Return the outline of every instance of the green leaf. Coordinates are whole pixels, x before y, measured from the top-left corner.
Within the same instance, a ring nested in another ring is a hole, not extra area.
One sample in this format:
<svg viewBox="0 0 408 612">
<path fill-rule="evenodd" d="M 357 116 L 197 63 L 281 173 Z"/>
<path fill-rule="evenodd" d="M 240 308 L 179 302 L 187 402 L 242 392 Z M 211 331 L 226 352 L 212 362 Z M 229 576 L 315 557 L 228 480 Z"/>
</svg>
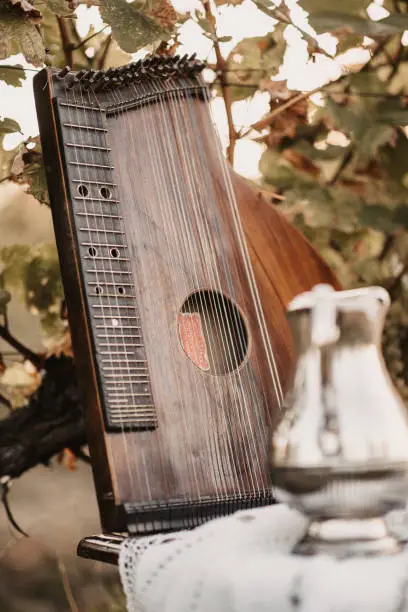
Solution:
<svg viewBox="0 0 408 612">
<path fill-rule="evenodd" d="M 123 50 L 130 53 L 135 52 L 141 48 L 157 41 L 167 39 L 171 33 L 159 26 L 155 20 L 147 16 L 146 13 L 138 8 L 139 4 L 135 2 L 128 3 L 124 0 L 101 0 L 99 5 L 102 18 L 105 22 L 111 26 L 113 35 Z"/>
<path fill-rule="evenodd" d="M 230 42 L 232 40 L 232 36 L 222 36 L 218 38 L 218 42 L 223 43 Z"/>
<path fill-rule="evenodd" d="M 406 204 L 400 204 L 395 210 L 394 217 L 394 221 L 397 226 L 401 226 L 402 227 L 406 230 L 408 230 L 408 205 Z"/>
<path fill-rule="evenodd" d="M 310 14 L 323 11 L 334 12 L 339 3 L 326 2 L 327 0 L 300 0 L 299 5 Z M 342 12 L 350 14 L 357 14 L 363 12 L 371 2 L 371 0 L 342 0 L 341 5 Z"/>
<path fill-rule="evenodd" d="M 394 211 L 391 209 L 381 205 L 366 205 L 361 210 L 359 214 L 359 220 L 362 226 L 369 227 L 382 231 L 389 232 L 395 229 L 394 216 Z"/>
<path fill-rule="evenodd" d="M 382 122 L 397 126 L 402 125 L 408 125 L 408 108 L 402 108 L 400 100 L 390 99 L 380 103 L 377 108 L 378 120 L 382 121 Z"/>
<path fill-rule="evenodd" d="M 28 185 L 28 193 L 30 193 L 39 201 L 44 204 L 49 204 L 48 192 L 40 142 L 39 137 L 29 139 L 27 142 L 20 145 L 18 154 L 15 157 L 11 169 L 12 180 L 23 185 Z M 27 144 L 34 145 L 32 148 L 27 148 Z"/>
<path fill-rule="evenodd" d="M 242 100 L 252 96 L 261 79 L 269 78 L 277 73 L 282 63 L 286 45 L 283 35 L 286 26 L 278 25 L 272 33 L 262 37 L 247 38 L 238 43 L 231 52 L 227 59 L 229 90 L 232 101 Z"/>
<path fill-rule="evenodd" d="M 382 20 L 378 21 L 373 21 L 362 16 L 338 11 L 331 11 L 327 10 L 310 14 L 309 19 L 310 24 L 318 34 L 329 32 L 334 32 L 346 29 L 352 32 L 371 37 L 383 36 L 387 36 L 404 30 L 406 28 L 397 26 L 393 21 Z"/>
<path fill-rule="evenodd" d="M 364 36 L 358 33 L 343 33 L 340 35 L 338 35 L 339 42 L 337 48 L 337 54 L 341 54 L 347 51 L 352 48 L 361 47 L 362 41 L 363 43 Z"/>
<path fill-rule="evenodd" d="M 371 158 L 377 154 L 379 148 L 388 143 L 394 134 L 394 128 L 388 125 L 379 123 L 370 124 L 368 123 L 361 123 L 358 130 L 356 131 L 355 136 L 357 149 L 361 157 L 367 158 Z"/>
<path fill-rule="evenodd" d="M 205 18 L 201 18 L 201 16 L 197 21 L 202 30 L 207 33 L 212 33 L 213 31 L 213 29 L 209 20 Z"/>
<path fill-rule="evenodd" d="M 45 51 L 41 35 L 34 20 L 17 16 L 10 12 L 4 13 L 0 8 L 0 60 L 8 57 L 11 55 L 22 53 L 27 61 L 35 66 L 41 66 L 45 59 Z"/>
<path fill-rule="evenodd" d="M 20 126 L 17 121 L 14 120 L 9 118 L 3 118 L 5 119 L 0 119 L 0 137 L 9 134 L 18 132 L 21 133 L 21 129 Z"/>
<path fill-rule="evenodd" d="M 4 81 L 8 85 L 16 87 L 21 87 L 23 81 L 26 77 L 26 73 L 21 65 L 16 65 L 10 66 L 0 65 L 0 80 Z"/>
</svg>

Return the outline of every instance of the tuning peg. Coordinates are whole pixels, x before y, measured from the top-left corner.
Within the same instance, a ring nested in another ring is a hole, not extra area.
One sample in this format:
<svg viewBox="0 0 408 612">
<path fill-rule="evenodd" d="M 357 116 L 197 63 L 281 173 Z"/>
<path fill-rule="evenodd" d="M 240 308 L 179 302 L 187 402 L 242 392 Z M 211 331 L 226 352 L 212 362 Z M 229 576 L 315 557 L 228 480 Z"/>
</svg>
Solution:
<svg viewBox="0 0 408 612">
<path fill-rule="evenodd" d="M 69 72 L 70 72 L 70 68 L 69 66 L 65 66 L 64 68 L 60 70 L 57 74 L 57 78 L 60 79 L 64 79 Z"/>
</svg>

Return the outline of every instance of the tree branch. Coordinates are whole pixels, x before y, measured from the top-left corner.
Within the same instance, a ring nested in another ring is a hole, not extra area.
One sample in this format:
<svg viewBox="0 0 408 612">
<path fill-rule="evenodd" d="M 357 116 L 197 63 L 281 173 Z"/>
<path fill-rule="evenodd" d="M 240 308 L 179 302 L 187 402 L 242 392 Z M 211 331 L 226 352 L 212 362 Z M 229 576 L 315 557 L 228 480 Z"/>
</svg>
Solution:
<svg viewBox="0 0 408 612">
<path fill-rule="evenodd" d="M 105 42 L 105 44 L 103 52 L 98 62 L 98 69 L 101 70 L 104 68 L 106 59 L 111 45 L 112 43 L 112 36 L 110 33 L 107 38 Z"/>
<path fill-rule="evenodd" d="M 226 75 L 227 71 L 227 63 L 222 55 L 216 31 L 216 25 L 215 18 L 211 10 L 209 0 L 203 0 L 203 5 L 207 21 L 210 23 L 212 31 L 212 38 L 214 45 L 214 50 L 216 55 L 217 69 L 220 85 L 226 111 L 228 125 L 229 145 L 227 148 L 227 157 L 232 166 L 234 162 L 235 147 L 238 136 L 234 124 L 232 114 L 232 103 Z"/>
<path fill-rule="evenodd" d="M 26 406 L 12 411 L 7 417 L 0 422 L 0 478 L 7 476 L 14 479 L 39 464 L 47 464 L 51 458 L 66 448 L 78 449 L 85 444 L 86 440 L 82 407 L 80 403 L 73 360 L 66 357 L 50 357 L 46 363 L 46 373 L 39 388 L 31 398 Z"/>
<path fill-rule="evenodd" d="M 74 45 L 70 41 L 68 32 L 67 25 L 63 17 L 57 16 L 57 20 L 61 36 L 62 48 L 64 52 L 65 56 L 65 64 L 72 68 L 73 62 L 73 55 Z"/>
<path fill-rule="evenodd" d="M 41 369 L 43 365 L 43 358 L 24 345 L 13 336 L 10 332 L 6 326 L 0 325 L 0 337 L 19 352 L 24 358 L 32 362 L 37 369 Z"/>
<path fill-rule="evenodd" d="M 73 50 L 76 50 L 82 47 L 93 38 L 104 31 L 108 26 L 109 25 L 105 25 L 102 29 L 96 32 L 95 32 L 86 38 L 80 41 L 77 45 L 73 46 Z"/>
</svg>

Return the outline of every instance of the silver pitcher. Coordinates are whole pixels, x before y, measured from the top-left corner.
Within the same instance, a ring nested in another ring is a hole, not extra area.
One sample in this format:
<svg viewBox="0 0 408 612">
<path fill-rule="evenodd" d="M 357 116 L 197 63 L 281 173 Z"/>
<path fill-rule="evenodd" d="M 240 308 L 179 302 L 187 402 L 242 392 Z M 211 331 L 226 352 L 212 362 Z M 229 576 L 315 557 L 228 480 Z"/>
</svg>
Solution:
<svg viewBox="0 0 408 612">
<path fill-rule="evenodd" d="M 383 516 L 391 510 L 404 506 L 408 497 L 408 417 L 405 406 L 394 388 L 383 361 L 380 344 L 384 320 L 389 304 L 389 295 L 383 288 L 375 287 L 337 292 L 329 285 L 318 285 L 314 289 L 295 298 L 289 306 L 288 315 L 297 352 L 297 361 L 293 384 L 285 399 L 282 418 L 272 438 L 272 483 L 279 499 L 295 507 L 311 519 L 306 537 L 298 545 L 295 551 L 301 555 L 322 552 L 337 555 L 392 553 L 399 551 L 399 544 L 387 531 Z"/>
</svg>

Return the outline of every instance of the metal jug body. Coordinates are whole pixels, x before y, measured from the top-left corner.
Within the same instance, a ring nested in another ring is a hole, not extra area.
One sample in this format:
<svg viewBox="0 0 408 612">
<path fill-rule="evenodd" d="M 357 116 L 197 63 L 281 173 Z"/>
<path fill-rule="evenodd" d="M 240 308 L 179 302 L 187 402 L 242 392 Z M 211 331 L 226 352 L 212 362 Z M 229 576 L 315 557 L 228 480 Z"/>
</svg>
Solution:
<svg viewBox="0 0 408 612">
<path fill-rule="evenodd" d="M 361 540 L 371 540 L 363 530 L 376 534 L 374 549 L 395 549 L 394 545 L 385 533 L 378 539 L 378 533 L 384 531 L 377 519 L 391 510 L 405 505 L 408 491 L 408 416 L 404 405 L 394 388 L 383 361 L 380 344 L 384 319 L 389 303 L 388 293 L 383 288 L 373 287 L 350 291 L 336 292 L 329 286 L 318 286 L 312 291 L 299 296 L 289 305 L 288 314 L 297 353 L 297 362 L 292 386 L 285 399 L 282 418 L 273 435 L 271 452 L 272 460 L 271 478 L 277 498 L 294 506 L 309 517 L 312 524 L 306 549 L 344 550 L 343 540 L 351 540 L 346 534 L 353 520 L 353 533 L 361 532 Z M 332 521 L 329 530 L 339 532 L 339 543 L 326 545 L 322 530 L 328 530 L 328 521 Z M 372 543 L 367 547 L 359 545 L 357 550 L 372 549 Z M 312 530 L 315 544 L 310 546 Z M 359 540 L 352 536 L 353 545 Z"/>
</svg>

